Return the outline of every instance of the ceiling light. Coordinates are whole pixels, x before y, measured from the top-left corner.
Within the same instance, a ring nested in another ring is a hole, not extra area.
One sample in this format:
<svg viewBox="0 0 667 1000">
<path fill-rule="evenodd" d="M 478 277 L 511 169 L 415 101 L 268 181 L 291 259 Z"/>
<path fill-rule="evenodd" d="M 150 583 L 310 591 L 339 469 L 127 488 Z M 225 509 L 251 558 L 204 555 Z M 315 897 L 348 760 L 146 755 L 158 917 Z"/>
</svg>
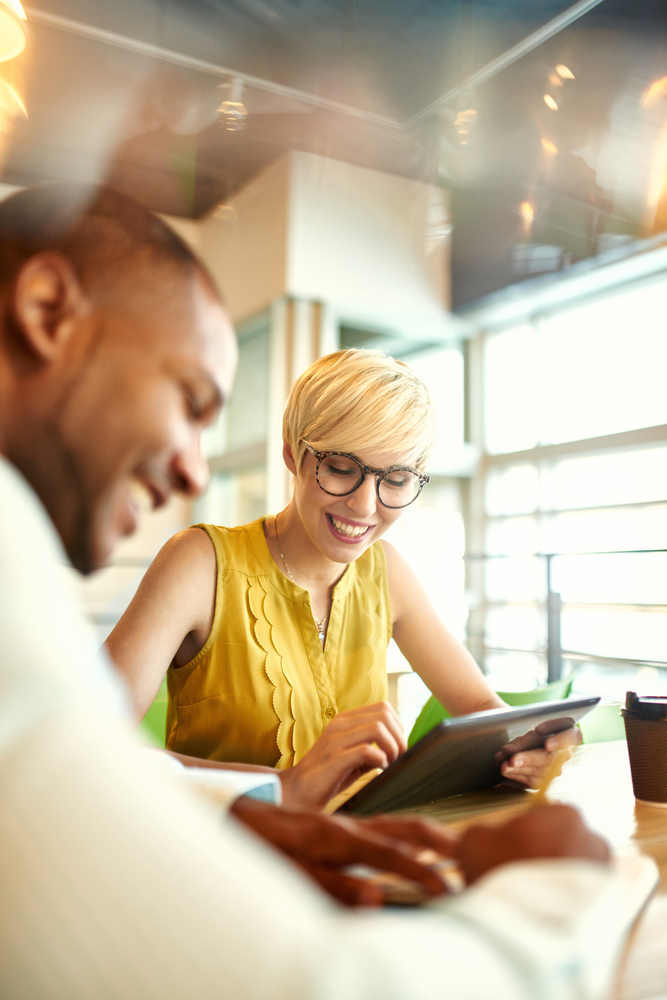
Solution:
<svg viewBox="0 0 667 1000">
<path fill-rule="evenodd" d="M 565 79 L 574 80 L 575 76 L 568 67 L 562 64 L 556 65 L 556 71 L 561 78 Z"/>
<path fill-rule="evenodd" d="M 541 143 L 545 151 L 551 154 L 557 154 L 558 150 L 554 143 L 547 139 L 541 138 Z"/>
<path fill-rule="evenodd" d="M 248 114 L 246 109 L 242 102 L 243 90 L 243 79 L 234 76 L 231 83 L 230 99 L 223 102 L 218 109 L 219 114 L 221 115 L 227 130 L 233 131 L 243 129 Z"/>
<path fill-rule="evenodd" d="M 559 109 L 558 105 L 552 96 L 546 93 L 543 98 L 546 105 L 552 110 L 556 111 Z"/>
<path fill-rule="evenodd" d="M 26 43 L 26 33 L 20 21 L 25 21 L 25 14 L 21 5 L 17 0 L 1 0 L 0 5 L 0 62 L 11 60 L 17 56 L 24 50 Z"/>
</svg>

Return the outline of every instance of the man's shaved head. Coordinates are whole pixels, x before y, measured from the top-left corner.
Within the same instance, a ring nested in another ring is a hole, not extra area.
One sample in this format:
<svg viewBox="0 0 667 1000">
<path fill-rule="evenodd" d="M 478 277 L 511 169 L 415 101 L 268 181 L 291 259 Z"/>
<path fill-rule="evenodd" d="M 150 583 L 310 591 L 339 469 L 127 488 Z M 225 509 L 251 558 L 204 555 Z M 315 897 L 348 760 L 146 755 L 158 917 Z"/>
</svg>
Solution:
<svg viewBox="0 0 667 1000">
<path fill-rule="evenodd" d="M 82 184 L 57 183 L 21 190 L 0 203 L 0 285 L 11 281 L 27 259 L 39 253 L 50 251 L 62 253 L 71 261 L 84 289 L 108 287 L 112 278 L 131 281 L 140 274 L 143 286 L 164 267 L 187 277 L 198 273 L 213 292 L 215 285 L 206 268 L 182 239 L 158 217 L 127 197 L 109 188 L 97 188 Z"/>
<path fill-rule="evenodd" d="M 139 483 L 156 507 L 177 490 L 194 498 L 206 484 L 207 468 L 200 453 L 200 433 L 212 420 L 230 389 L 237 357 L 233 331 L 211 276 L 183 240 L 152 213 L 115 191 L 76 184 L 56 184 L 19 191 L 0 204 L 0 451 L 23 473 L 44 502 L 74 564 L 85 573 L 106 561 L 117 539 L 137 527 L 133 488 Z"/>
</svg>

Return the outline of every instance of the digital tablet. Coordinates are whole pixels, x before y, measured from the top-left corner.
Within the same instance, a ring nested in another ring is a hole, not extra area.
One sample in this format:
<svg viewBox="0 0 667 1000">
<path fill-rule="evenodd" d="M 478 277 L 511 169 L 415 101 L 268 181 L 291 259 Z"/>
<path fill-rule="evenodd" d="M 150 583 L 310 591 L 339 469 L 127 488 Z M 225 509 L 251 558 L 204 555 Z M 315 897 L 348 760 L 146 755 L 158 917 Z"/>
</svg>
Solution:
<svg viewBox="0 0 667 1000">
<path fill-rule="evenodd" d="M 538 703 L 485 711 L 444 720 L 340 807 L 337 811 L 362 815 L 393 811 L 427 803 L 442 798 L 497 785 L 502 779 L 499 766 L 494 759 L 495 754 L 506 744 L 534 729 L 539 723 L 552 722 L 551 733 L 556 733 L 573 725 L 599 703 L 599 696 Z"/>
</svg>

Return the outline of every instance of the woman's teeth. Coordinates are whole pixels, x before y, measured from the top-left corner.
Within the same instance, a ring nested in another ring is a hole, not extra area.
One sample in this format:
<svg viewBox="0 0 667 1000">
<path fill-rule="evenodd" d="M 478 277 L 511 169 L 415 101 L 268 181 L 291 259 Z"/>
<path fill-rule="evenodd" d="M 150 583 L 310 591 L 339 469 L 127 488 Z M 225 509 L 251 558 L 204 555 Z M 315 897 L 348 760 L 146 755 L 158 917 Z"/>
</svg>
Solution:
<svg viewBox="0 0 667 1000">
<path fill-rule="evenodd" d="M 332 523 L 338 532 L 349 537 L 357 537 L 367 532 L 371 526 L 366 526 L 360 527 L 347 524 L 336 519 L 333 515 L 329 515 Z"/>
</svg>

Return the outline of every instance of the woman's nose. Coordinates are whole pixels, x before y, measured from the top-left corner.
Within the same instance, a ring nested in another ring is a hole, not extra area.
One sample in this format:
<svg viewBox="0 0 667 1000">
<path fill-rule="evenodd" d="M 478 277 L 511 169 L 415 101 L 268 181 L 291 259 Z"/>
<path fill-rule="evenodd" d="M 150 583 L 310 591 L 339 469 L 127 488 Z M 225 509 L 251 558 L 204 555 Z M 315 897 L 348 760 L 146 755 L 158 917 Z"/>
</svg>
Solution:
<svg viewBox="0 0 667 1000">
<path fill-rule="evenodd" d="M 377 504 L 376 482 L 374 476 L 367 474 L 359 487 L 347 497 L 347 505 L 350 510 L 354 512 L 356 516 L 363 519 L 371 516 L 375 513 Z"/>
</svg>

